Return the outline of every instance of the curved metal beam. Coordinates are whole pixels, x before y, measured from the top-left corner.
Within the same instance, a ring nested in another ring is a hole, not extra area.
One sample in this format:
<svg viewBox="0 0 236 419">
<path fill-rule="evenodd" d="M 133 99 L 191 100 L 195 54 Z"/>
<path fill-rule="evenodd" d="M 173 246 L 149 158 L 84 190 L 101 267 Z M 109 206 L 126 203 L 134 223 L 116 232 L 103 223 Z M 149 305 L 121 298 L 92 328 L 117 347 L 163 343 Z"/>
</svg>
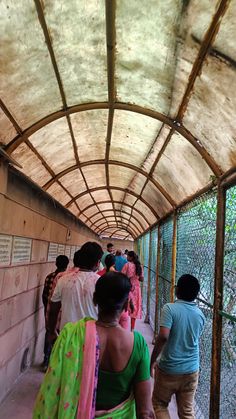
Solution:
<svg viewBox="0 0 236 419">
<path fill-rule="evenodd" d="M 129 223 L 132 225 L 134 231 L 137 230 L 138 234 L 142 234 L 142 231 L 132 222 Z M 99 228 L 105 224 L 105 220 L 103 218 L 104 222 L 103 220 L 99 225 L 96 226 L 95 224 L 94 227 L 95 229 Z M 119 221 L 117 226 L 119 229 L 119 223 L 121 226 L 126 225 L 124 226 L 129 227 L 129 224 L 124 223 L 123 225 L 123 221 Z M 111 216 L 110 218 L 115 218 Z M 112 221 L 112 220 L 110 221 L 111 223 Z M 109 220 L 108 223 L 109 224 Z M 131 226 L 130 227 L 131 229 Z"/>
<path fill-rule="evenodd" d="M 134 233 L 128 230 L 123 228 L 122 230 L 122 228 L 119 230 L 123 231 L 123 230 L 129 233 L 128 234 L 129 236 L 130 234 L 132 238 L 135 239 L 137 236 L 134 235 Z M 106 231 L 110 229 L 110 228 L 114 228 L 114 226 L 110 227 L 108 227 L 102 230 L 101 232 L 100 232 L 96 234 L 101 234 Z"/>
<path fill-rule="evenodd" d="M 97 225 L 95 224 L 101 221 L 105 219 L 104 218 L 105 217 L 100 218 L 91 224 L 90 228 L 94 228 L 92 227 Z M 122 216 L 121 215 L 121 219 L 125 221 L 129 222 L 129 217 L 128 219 Z M 140 228 L 141 226 L 141 231 L 144 231 L 145 230 L 141 224 L 139 223 Z M 115 217 L 113 216 L 107 216 L 106 219 L 113 218 Z M 138 220 L 134 217 L 132 218 L 136 221 Z M 120 222 L 119 220 L 118 222 Z M 122 220 L 121 222 L 123 222 Z"/>
<path fill-rule="evenodd" d="M 178 132 L 196 148 L 202 157 L 211 168 L 214 168 L 214 174 L 218 177 L 222 172 L 222 171 L 214 160 L 212 156 L 207 152 L 205 148 L 200 145 L 200 141 L 196 138 L 179 122 L 159 112 L 148 109 L 137 105 L 119 102 L 114 103 L 114 109 L 125 110 L 141 114 L 158 120 L 166 124 Z M 6 152 L 11 153 L 27 138 L 41 128 L 50 123 L 58 119 L 74 113 L 98 109 L 109 109 L 109 105 L 108 102 L 93 102 L 95 103 L 80 104 L 72 106 L 64 110 L 60 110 L 53 113 L 40 120 L 22 132 L 20 136 L 19 133 L 6 147 Z"/>
<path fill-rule="evenodd" d="M 106 227 L 97 229 L 97 231 L 95 230 L 96 233 L 100 235 L 102 232 L 110 228 L 117 228 L 117 225 L 116 224 L 112 224 L 112 225 Z M 127 231 L 133 238 L 138 237 L 137 233 L 133 232 L 130 228 L 122 227 L 119 229 Z"/>
<path fill-rule="evenodd" d="M 136 197 L 137 198 L 146 205 L 157 219 L 157 221 L 160 217 L 159 216 L 154 209 L 145 199 L 134 192 L 130 190 L 124 188 L 113 186 L 111 186 L 111 189 L 117 190 L 121 191 L 126 192 L 131 195 Z M 74 202 L 81 197 L 85 195 L 89 192 L 94 192 L 100 190 L 105 190 L 107 189 L 106 186 L 100 186 L 102 187 L 92 188 L 90 189 L 81 193 L 76 196 L 64 206 L 67 208 Z"/>
<path fill-rule="evenodd" d="M 151 223 L 150 223 L 142 212 L 136 208 L 133 208 L 133 206 L 127 203 L 124 203 L 124 206 L 126 206 L 136 211 L 145 221 L 150 227 L 151 225 Z M 85 211 L 94 206 L 96 205 L 94 204 L 90 204 L 81 211 L 78 216 L 83 215 Z M 97 205 L 102 204 L 109 204 L 110 202 L 109 200 L 105 200 L 103 201 L 97 202 Z M 122 201 L 120 201 L 114 200 L 114 203 L 118 204 L 122 204 Z M 119 211 L 121 210 L 117 210 L 115 211 Z M 111 211 L 113 210 L 108 210 Z"/>
<path fill-rule="evenodd" d="M 166 199 L 169 203 L 171 206 L 175 207 L 176 203 L 166 190 L 152 177 L 152 174 L 150 174 L 145 171 L 139 167 L 125 162 L 114 160 L 109 160 L 109 165 L 115 165 L 127 168 L 137 173 L 138 172 L 151 182 Z M 78 168 L 82 168 L 87 166 L 92 165 L 106 164 L 106 160 L 100 159 L 98 160 L 92 160 L 81 163 L 80 163 L 79 167 L 77 164 L 65 169 L 59 173 L 54 177 L 47 182 L 43 187 L 44 190 L 47 190 L 53 183 L 57 181 L 62 177 L 71 172 L 78 169 Z"/>
<path fill-rule="evenodd" d="M 97 219 L 94 223 L 92 220 L 93 217 L 101 213 L 99 212 L 98 212 L 94 214 L 90 217 L 88 217 L 88 219 L 91 223 L 92 221 L 91 228 L 95 223 L 95 222 L 100 220 L 101 219 Z M 139 220 L 134 216 L 132 216 L 133 220 L 134 218 L 137 223 L 138 221 L 138 223 L 142 229 L 142 230 L 146 230 L 145 229 Z M 130 213 L 127 212 L 122 210 L 122 214 L 126 214 L 126 215 L 130 216 Z M 107 210 L 103 210 L 103 213 L 113 211 L 109 209 Z M 120 211 L 115 209 L 115 213 L 116 212 L 120 213 Z M 122 218 L 123 217 L 119 215 L 119 217 L 120 217 Z M 126 219 L 129 220 L 129 219 L 130 218 Z M 103 219 L 105 218 L 100 218 Z M 106 218 L 108 218 L 107 216 Z"/>
</svg>

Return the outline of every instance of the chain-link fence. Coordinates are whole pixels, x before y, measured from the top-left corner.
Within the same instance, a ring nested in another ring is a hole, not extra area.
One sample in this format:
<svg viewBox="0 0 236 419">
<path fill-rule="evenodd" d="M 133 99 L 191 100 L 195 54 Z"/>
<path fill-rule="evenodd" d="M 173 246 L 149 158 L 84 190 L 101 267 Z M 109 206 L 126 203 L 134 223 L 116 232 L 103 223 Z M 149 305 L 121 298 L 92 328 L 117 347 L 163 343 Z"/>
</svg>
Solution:
<svg viewBox="0 0 236 419">
<path fill-rule="evenodd" d="M 176 272 L 176 278 L 178 278 L 183 274 L 191 274 L 195 276 L 199 279 L 201 288 L 200 291 L 200 299 L 198 303 L 206 318 L 205 328 L 200 343 L 200 371 L 198 388 L 196 396 L 196 418 L 209 417 L 209 398 L 210 390 L 211 368 L 210 362 L 211 356 L 212 323 L 213 311 L 212 307 L 214 295 L 214 277 L 215 255 L 216 227 L 216 215 L 217 203 L 216 192 L 204 195 L 189 204 L 178 213 L 177 224 L 177 249 Z"/>
<path fill-rule="evenodd" d="M 176 266 L 176 281 L 183 274 L 187 273 L 196 276 L 200 281 L 201 290 L 197 302 L 199 307 L 203 312 L 206 318 L 206 323 L 200 343 L 200 371 L 195 410 L 197 419 L 211 418 L 210 407 L 210 396 L 211 374 L 213 313 L 214 297 L 215 269 L 216 232 L 217 208 L 217 190 L 215 189 L 192 201 L 177 212 Z M 220 414 L 220 419 L 232 419 L 236 417 L 236 302 L 235 296 L 236 286 L 236 185 L 226 191 L 226 211 L 225 232 L 224 265 L 223 310 L 221 314 L 223 323 L 222 336 Z M 161 309 L 165 303 L 171 301 L 171 280 L 174 270 L 172 272 L 173 221 L 170 217 L 157 228 L 151 231 L 151 253 L 149 262 L 150 276 L 150 298 L 149 315 L 151 328 L 155 329 L 155 310 L 157 310 L 157 328 L 158 330 Z M 144 266 L 148 266 L 148 258 L 143 259 Z M 158 298 L 156 302 L 156 285 L 158 289 Z M 155 274 L 158 259 L 158 275 Z M 146 300 L 146 287 L 145 289 L 145 302 Z M 158 276 L 158 284 L 155 283 Z M 147 240 L 144 235 L 143 241 Z"/>
<path fill-rule="evenodd" d="M 227 190 L 226 195 L 226 208 L 225 231 L 224 264 L 223 304 L 222 323 L 223 321 L 222 338 L 221 371 L 221 388 L 220 411 L 220 417 L 230 419 L 236 418 L 236 186 Z"/>
<path fill-rule="evenodd" d="M 149 256 L 149 248 L 150 234 L 148 233 L 143 236 L 143 261 L 142 261 L 144 268 L 144 280 L 142 284 L 142 304 L 143 316 L 145 317 L 147 313 L 147 300 L 148 280 L 148 276 Z"/>
</svg>

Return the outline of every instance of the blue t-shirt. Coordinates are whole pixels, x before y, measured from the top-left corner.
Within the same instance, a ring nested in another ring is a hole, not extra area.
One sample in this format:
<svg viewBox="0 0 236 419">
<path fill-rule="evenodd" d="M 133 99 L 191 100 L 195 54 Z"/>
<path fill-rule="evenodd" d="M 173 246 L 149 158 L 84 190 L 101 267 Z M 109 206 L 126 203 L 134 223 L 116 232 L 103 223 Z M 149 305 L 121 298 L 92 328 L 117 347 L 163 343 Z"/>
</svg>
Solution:
<svg viewBox="0 0 236 419">
<path fill-rule="evenodd" d="M 204 315 L 194 302 L 188 302 L 181 300 L 177 300 L 173 303 L 165 304 L 162 311 L 160 326 L 170 329 L 170 335 L 161 355 L 159 363 L 160 369 L 167 373 L 174 374 L 187 374 L 197 372 L 199 369 L 199 339 L 203 330 L 205 319 Z"/>
<path fill-rule="evenodd" d="M 115 256 L 115 269 L 120 272 L 121 272 L 121 271 L 123 267 L 127 262 L 127 259 L 120 255 L 121 256 Z"/>
</svg>

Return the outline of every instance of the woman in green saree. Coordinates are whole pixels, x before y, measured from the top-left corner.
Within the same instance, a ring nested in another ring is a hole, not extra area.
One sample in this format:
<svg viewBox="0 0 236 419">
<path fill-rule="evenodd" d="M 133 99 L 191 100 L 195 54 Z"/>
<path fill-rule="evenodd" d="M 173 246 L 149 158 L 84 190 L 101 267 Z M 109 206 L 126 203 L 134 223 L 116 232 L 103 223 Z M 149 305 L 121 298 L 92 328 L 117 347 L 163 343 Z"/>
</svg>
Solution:
<svg viewBox="0 0 236 419">
<path fill-rule="evenodd" d="M 99 278 L 96 284 L 94 296 L 94 302 L 98 307 L 98 321 L 86 318 L 76 323 L 68 323 L 63 329 L 55 344 L 50 360 L 50 364 L 37 397 L 32 419 L 90 419 L 95 418 L 106 419 L 153 419 L 154 415 L 151 401 L 150 368 L 149 354 L 146 342 L 142 336 L 137 332 L 132 333 L 122 328 L 119 324 L 119 318 L 126 305 L 131 287 L 129 279 L 123 273 L 110 272 Z"/>
</svg>

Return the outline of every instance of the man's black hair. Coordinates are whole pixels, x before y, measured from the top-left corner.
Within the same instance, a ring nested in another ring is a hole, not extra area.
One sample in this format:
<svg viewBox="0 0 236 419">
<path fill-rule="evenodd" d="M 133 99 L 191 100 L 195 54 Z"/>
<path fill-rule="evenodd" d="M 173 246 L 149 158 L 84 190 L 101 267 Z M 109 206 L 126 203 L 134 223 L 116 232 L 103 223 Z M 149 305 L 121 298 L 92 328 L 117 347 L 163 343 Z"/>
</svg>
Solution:
<svg viewBox="0 0 236 419">
<path fill-rule="evenodd" d="M 114 246 L 113 245 L 112 243 L 108 243 L 107 245 L 107 249 L 108 249 Z"/>
<path fill-rule="evenodd" d="M 200 290 L 200 285 L 198 279 L 192 275 L 188 274 L 184 274 L 178 279 L 177 286 L 177 298 L 180 299 L 190 302 L 195 300 Z"/>
<path fill-rule="evenodd" d="M 65 255 L 59 255 L 58 257 L 57 255 L 56 262 L 56 267 L 60 270 L 66 270 L 67 267 L 69 263 L 69 260 L 67 256 Z"/>
<path fill-rule="evenodd" d="M 97 265 L 103 254 L 103 251 L 101 247 L 98 243 L 94 242 L 85 242 L 79 250 L 75 252 L 73 261 L 75 266 L 80 268 L 89 270 L 94 268 Z"/>
<path fill-rule="evenodd" d="M 114 313 L 115 311 L 122 310 L 123 306 L 129 295 L 131 288 L 131 284 L 129 278 L 121 272 L 108 272 L 100 277 L 97 281 L 95 287 L 94 299 L 97 304 L 102 311 L 108 313 Z"/>
<path fill-rule="evenodd" d="M 109 270 L 111 266 L 115 265 L 115 256 L 113 254 L 109 254 L 105 257 L 105 261 L 104 261 L 107 271 Z"/>
</svg>

